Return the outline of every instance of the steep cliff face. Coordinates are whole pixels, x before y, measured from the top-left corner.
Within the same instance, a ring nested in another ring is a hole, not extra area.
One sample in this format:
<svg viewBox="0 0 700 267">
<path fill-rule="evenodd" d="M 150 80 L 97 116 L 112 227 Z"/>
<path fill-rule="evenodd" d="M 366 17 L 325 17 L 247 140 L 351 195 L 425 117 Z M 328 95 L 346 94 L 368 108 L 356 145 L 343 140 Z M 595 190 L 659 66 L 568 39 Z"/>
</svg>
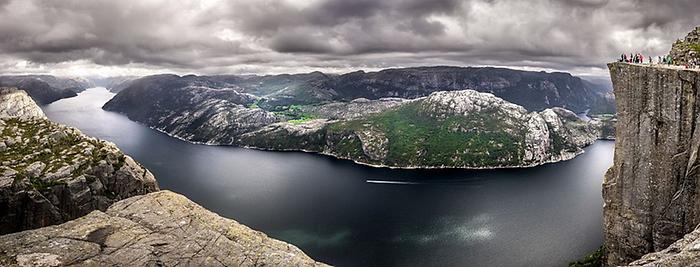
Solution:
<svg viewBox="0 0 700 267">
<path fill-rule="evenodd" d="M 622 63 L 611 63 L 609 67 L 614 87 L 618 113 L 614 165 L 606 175 L 603 187 L 606 261 L 609 266 L 625 264 L 650 252 L 662 250 L 694 229 L 700 222 L 700 197 L 698 193 L 700 138 L 700 71 L 670 67 L 648 66 Z"/>
<path fill-rule="evenodd" d="M 0 234 L 8 233 L 61 223 L 87 214 L 96 209 L 103 210 L 116 201 L 133 196 L 155 191 L 158 187 L 152 174 L 132 159 L 119 151 L 116 146 L 110 143 L 85 136 L 76 129 L 54 123 L 46 119 L 37 105 L 24 92 L 12 90 L 1 90 L 0 95 Z"/>
</svg>

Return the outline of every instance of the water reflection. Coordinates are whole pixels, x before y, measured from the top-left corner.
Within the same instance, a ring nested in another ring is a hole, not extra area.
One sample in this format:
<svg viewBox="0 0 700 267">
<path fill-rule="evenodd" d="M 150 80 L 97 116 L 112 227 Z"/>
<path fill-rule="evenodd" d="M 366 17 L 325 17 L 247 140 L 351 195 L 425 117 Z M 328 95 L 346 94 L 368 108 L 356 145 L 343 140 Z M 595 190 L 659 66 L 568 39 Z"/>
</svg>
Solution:
<svg viewBox="0 0 700 267">
<path fill-rule="evenodd" d="M 51 119 L 77 127 L 87 134 L 111 141 L 150 169 L 156 176 L 161 187 L 181 193 L 207 208 L 275 237 L 295 244 L 315 259 L 340 266 L 561 266 L 596 249 L 602 243 L 602 208 L 601 185 L 604 172 L 612 163 L 613 142 L 600 141 L 587 148 L 586 153 L 571 161 L 534 168 L 506 170 L 397 170 L 373 168 L 314 154 L 295 152 L 268 152 L 229 147 L 194 145 L 172 138 L 131 121 L 121 115 L 101 110 L 101 105 L 114 95 L 105 90 L 97 88 L 87 90 L 75 98 L 58 101 L 43 108 Z"/>
</svg>

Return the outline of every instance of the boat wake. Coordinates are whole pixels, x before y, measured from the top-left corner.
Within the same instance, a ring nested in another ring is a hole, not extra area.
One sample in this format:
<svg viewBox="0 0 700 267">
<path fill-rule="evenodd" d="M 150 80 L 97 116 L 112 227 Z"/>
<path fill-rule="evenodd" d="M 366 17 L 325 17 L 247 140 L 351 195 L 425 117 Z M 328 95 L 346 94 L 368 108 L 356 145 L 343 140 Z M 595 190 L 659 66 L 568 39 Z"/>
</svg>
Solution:
<svg viewBox="0 0 700 267">
<path fill-rule="evenodd" d="M 366 180 L 367 183 L 382 184 L 390 184 L 409 185 L 413 185 L 422 184 L 417 182 L 401 181 L 396 181 L 378 180 Z"/>
</svg>

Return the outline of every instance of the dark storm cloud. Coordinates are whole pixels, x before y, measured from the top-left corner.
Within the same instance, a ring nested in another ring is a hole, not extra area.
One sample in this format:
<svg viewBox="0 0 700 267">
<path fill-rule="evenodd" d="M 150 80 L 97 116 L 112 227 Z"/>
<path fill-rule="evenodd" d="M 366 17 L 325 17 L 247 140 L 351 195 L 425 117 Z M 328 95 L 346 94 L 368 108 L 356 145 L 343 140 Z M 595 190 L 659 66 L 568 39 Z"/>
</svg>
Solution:
<svg viewBox="0 0 700 267">
<path fill-rule="evenodd" d="M 156 72 L 163 69 L 199 73 L 304 71 L 309 69 L 336 70 L 441 64 L 519 66 L 589 72 L 593 69 L 603 72 L 604 64 L 623 52 L 641 52 L 653 55 L 665 54 L 672 42 L 700 23 L 700 7 L 695 0 L 656 1 L 646 0 L 446 0 L 340 0 L 174 1 L 160 0 L 126 1 L 100 0 L 86 1 L 0 0 L 0 49 L 3 71 L 11 73 L 15 61 L 22 66 L 64 66 L 73 64 L 77 66 L 114 66 L 128 68 L 134 66 Z"/>
</svg>

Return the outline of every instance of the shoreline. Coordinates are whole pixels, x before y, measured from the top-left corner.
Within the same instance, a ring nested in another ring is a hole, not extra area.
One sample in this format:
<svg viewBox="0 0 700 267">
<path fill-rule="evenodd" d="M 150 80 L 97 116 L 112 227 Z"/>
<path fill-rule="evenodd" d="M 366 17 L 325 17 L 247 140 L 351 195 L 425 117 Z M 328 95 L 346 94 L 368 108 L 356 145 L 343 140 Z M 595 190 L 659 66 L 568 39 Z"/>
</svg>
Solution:
<svg viewBox="0 0 700 267">
<path fill-rule="evenodd" d="M 356 164 L 376 168 L 384 168 L 398 170 L 479 170 L 497 170 L 520 169 L 533 168 L 550 164 L 563 162 L 571 160 L 585 153 L 585 149 L 597 141 L 614 141 L 614 139 L 600 138 L 589 144 L 581 148 L 580 151 L 569 153 L 558 160 L 550 160 L 539 163 L 527 165 L 505 166 L 492 166 L 484 167 L 462 166 L 461 167 L 449 166 L 392 166 L 380 164 L 374 164 L 355 160 L 355 159 L 340 156 L 330 153 L 301 149 L 276 149 L 248 146 L 244 146 L 229 144 L 225 144 L 210 142 L 202 142 L 189 140 L 176 134 L 170 133 L 156 127 L 150 126 L 138 121 L 134 121 L 129 118 L 129 120 L 171 137 L 190 144 L 199 145 L 225 147 L 231 147 L 255 150 L 259 151 L 280 152 L 300 152 L 325 156 L 331 157 L 335 159 L 351 161 Z M 127 117 L 127 115 L 116 111 L 111 111 Z"/>
</svg>

